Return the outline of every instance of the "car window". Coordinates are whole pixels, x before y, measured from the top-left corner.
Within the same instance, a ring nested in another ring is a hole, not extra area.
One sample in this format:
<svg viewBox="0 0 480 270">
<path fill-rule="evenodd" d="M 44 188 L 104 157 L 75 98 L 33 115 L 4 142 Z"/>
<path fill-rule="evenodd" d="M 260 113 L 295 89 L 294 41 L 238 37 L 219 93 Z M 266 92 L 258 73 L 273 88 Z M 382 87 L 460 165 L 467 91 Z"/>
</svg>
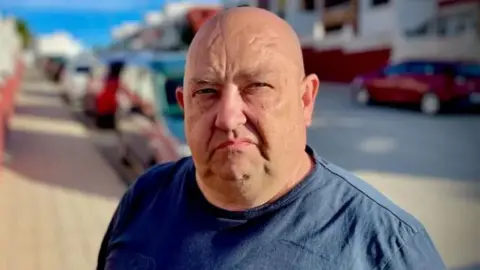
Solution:
<svg viewBox="0 0 480 270">
<path fill-rule="evenodd" d="M 88 67 L 78 67 L 74 70 L 78 73 L 86 74 L 90 72 L 90 68 Z"/>
<path fill-rule="evenodd" d="M 395 65 L 386 67 L 383 71 L 384 75 L 389 76 L 393 75 L 397 75 L 401 74 L 405 72 L 405 65 L 401 64 L 399 65 Z"/>
<path fill-rule="evenodd" d="M 432 64 L 424 63 L 408 63 L 407 65 L 406 63 L 406 68 L 405 72 L 409 74 L 414 74 L 431 75 L 439 73 L 441 73 L 441 71 L 439 67 Z"/>
<path fill-rule="evenodd" d="M 465 65 L 461 65 L 457 67 L 457 71 L 458 75 L 468 77 L 480 77 L 480 64 L 469 64 Z"/>
</svg>

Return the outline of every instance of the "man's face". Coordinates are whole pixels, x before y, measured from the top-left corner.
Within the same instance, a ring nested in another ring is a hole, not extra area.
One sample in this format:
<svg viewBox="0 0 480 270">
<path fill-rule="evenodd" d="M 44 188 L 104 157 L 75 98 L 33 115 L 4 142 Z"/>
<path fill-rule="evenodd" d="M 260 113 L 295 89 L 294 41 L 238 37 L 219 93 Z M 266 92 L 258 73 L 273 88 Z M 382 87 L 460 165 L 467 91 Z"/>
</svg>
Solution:
<svg viewBox="0 0 480 270">
<path fill-rule="evenodd" d="M 293 65 L 273 34 L 270 36 L 261 31 L 255 36 L 255 29 L 226 34 L 220 32 L 217 28 L 189 54 L 186 71 L 183 91 L 177 92 L 177 98 L 184 107 L 186 136 L 197 168 L 203 174 L 214 174 L 224 179 L 239 180 L 247 180 L 262 173 L 275 174 L 275 167 L 288 166 L 296 149 L 305 147 L 306 126 L 311 122 L 311 108 L 305 108 L 304 92 L 308 86 L 297 66 Z"/>
</svg>

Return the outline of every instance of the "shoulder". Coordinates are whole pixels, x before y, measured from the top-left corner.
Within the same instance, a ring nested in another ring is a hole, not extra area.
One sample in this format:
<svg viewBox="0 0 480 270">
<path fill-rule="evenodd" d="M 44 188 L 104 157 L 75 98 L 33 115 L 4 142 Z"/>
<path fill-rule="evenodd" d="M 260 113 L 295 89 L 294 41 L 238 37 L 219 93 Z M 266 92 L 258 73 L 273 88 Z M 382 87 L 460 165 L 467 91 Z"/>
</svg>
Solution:
<svg viewBox="0 0 480 270">
<path fill-rule="evenodd" d="M 178 161 L 155 165 L 148 170 L 135 181 L 127 190 L 120 201 L 116 215 L 116 219 L 118 219 L 123 226 L 138 215 L 144 208 L 143 206 L 147 205 L 153 201 L 155 197 L 159 196 L 170 186 L 176 183 L 182 182 L 185 178 L 186 173 L 190 170 L 193 165 L 193 162 L 189 156 Z"/>
<path fill-rule="evenodd" d="M 373 219 L 385 219 L 389 220 L 392 226 L 396 224 L 399 227 L 403 227 L 409 234 L 413 234 L 424 229 L 423 225 L 413 216 L 400 207 L 371 185 L 364 180 L 358 177 L 352 173 L 336 165 L 324 160 L 319 163 L 323 168 L 325 181 L 337 189 L 345 195 L 345 198 L 350 198 L 356 214 Z"/>
<path fill-rule="evenodd" d="M 135 198 L 147 199 L 158 194 L 158 193 L 163 191 L 169 186 L 173 184 L 177 181 L 182 181 L 184 178 L 186 173 L 193 165 L 193 160 L 189 157 L 187 157 L 175 162 L 170 162 L 162 164 L 158 164 L 150 168 L 133 183 L 129 188 L 126 195 Z"/>
<path fill-rule="evenodd" d="M 316 226 L 313 233 L 320 237 L 311 237 L 311 244 L 317 247 L 328 241 L 330 250 L 336 250 L 340 251 L 330 260 L 347 263 L 353 259 L 357 265 L 362 265 L 372 269 L 386 269 L 386 265 L 395 262 L 411 263 L 415 259 L 426 261 L 433 260 L 437 262 L 441 262 L 433 244 L 423 225 L 417 219 L 394 203 L 369 184 L 351 173 L 333 164 L 318 158 L 318 165 L 321 172 L 316 192 L 311 193 L 306 200 L 305 205 L 315 212 L 314 217 Z M 326 240 L 323 232 L 328 232 Z M 430 250 L 429 254 L 421 250 Z M 411 253 L 401 252 L 406 249 Z M 422 258 L 421 254 L 427 256 Z"/>
</svg>

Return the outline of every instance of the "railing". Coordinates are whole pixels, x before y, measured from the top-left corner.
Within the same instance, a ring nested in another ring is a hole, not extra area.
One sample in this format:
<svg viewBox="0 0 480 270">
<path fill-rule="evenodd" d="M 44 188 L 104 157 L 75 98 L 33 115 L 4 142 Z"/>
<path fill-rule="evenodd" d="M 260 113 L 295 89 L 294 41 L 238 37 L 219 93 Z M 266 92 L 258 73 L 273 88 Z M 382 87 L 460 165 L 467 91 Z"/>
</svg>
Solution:
<svg viewBox="0 0 480 270">
<path fill-rule="evenodd" d="M 393 49 L 392 61 L 399 61 L 407 59 L 418 58 L 437 60 L 453 60 L 457 61 L 461 60 L 474 61 L 480 61 L 480 40 L 479 36 L 472 34 L 469 35 L 445 37 L 431 36 L 419 36 L 413 37 L 399 36 L 395 38 L 393 43 L 394 45 Z"/>
</svg>

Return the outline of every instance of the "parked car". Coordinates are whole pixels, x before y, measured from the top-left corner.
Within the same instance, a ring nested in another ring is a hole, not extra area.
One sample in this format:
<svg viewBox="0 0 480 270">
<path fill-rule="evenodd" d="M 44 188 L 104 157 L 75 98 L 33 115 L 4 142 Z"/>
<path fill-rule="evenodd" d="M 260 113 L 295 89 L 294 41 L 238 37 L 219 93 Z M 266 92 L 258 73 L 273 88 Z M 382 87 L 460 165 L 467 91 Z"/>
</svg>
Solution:
<svg viewBox="0 0 480 270">
<path fill-rule="evenodd" d="M 75 107 L 82 107 L 85 96 L 87 91 L 87 87 L 94 68 L 98 64 L 98 60 L 94 56 L 90 54 L 83 54 L 74 58 L 67 62 L 64 73 L 63 72 L 62 83 L 65 97 L 70 104 Z"/>
<path fill-rule="evenodd" d="M 362 104 L 368 104 L 376 102 L 381 103 L 408 104 L 417 105 L 423 113 L 430 115 L 434 115 L 438 113 L 446 107 L 459 105 L 465 107 L 476 107 L 480 106 L 480 63 L 425 61 L 406 61 L 404 62 L 390 65 L 376 72 L 357 77 L 351 84 L 353 97 L 356 102 Z"/>
<path fill-rule="evenodd" d="M 47 78 L 56 83 L 58 83 L 59 82 L 63 72 L 64 71 L 65 63 L 67 60 L 67 58 L 62 56 L 51 56 L 47 58 L 45 62 L 45 71 Z"/>
<path fill-rule="evenodd" d="M 123 163 L 135 169 L 138 173 L 155 164 L 175 160 L 190 154 L 185 138 L 183 123 L 183 112 L 175 100 L 175 92 L 177 87 L 182 85 L 185 61 L 185 53 L 169 53 L 138 59 L 126 59 L 125 67 L 121 77 L 122 82 L 130 91 L 122 92 L 118 98 L 125 101 L 119 102 L 118 121 L 118 129 L 120 145 L 120 155 Z"/>
</svg>

